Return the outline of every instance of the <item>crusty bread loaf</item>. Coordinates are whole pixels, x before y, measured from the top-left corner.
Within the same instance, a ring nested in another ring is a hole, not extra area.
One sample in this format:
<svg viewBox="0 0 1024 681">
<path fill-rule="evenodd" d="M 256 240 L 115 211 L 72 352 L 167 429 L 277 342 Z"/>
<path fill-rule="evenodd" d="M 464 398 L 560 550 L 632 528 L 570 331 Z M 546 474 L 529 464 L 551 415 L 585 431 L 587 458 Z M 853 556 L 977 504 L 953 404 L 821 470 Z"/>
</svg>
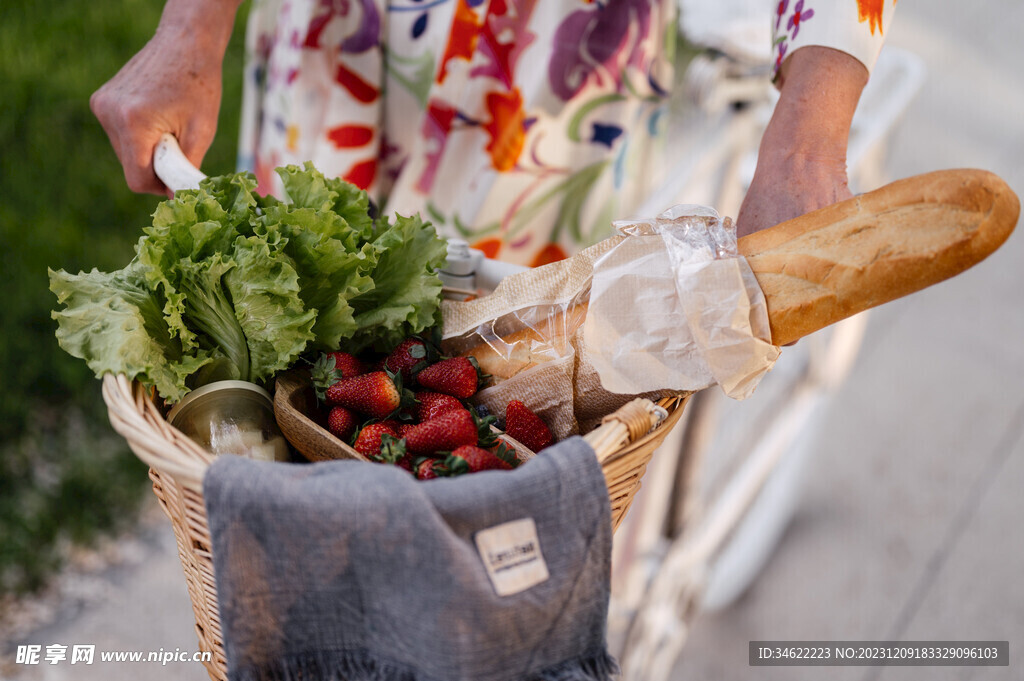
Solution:
<svg viewBox="0 0 1024 681">
<path fill-rule="evenodd" d="M 765 295 L 773 342 L 781 346 L 864 310 L 914 292 L 958 274 L 984 259 L 1005 241 L 1015 226 L 1021 209 L 1017 196 L 998 176 L 982 170 L 947 170 L 911 177 L 739 239 L 739 250 L 747 259 Z M 569 309 L 570 319 L 553 318 L 542 334 L 527 328 L 462 353 L 476 356 L 483 369 L 501 381 L 553 357 L 537 349 L 548 342 L 565 343 L 562 329 L 576 329 L 583 323 L 586 303 Z"/>
<path fill-rule="evenodd" d="M 924 288 L 958 274 L 984 259 L 1006 240 L 1016 224 L 1020 209 L 1019 199 L 1000 177 L 982 170 L 951 170 L 934 172 L 897 181 L 869 193 L 829 206 L 740 239 L 739 251 L 745 255 L 766 297 L 773 342 L 781 346 L 854 314 Z"/>
</svg>

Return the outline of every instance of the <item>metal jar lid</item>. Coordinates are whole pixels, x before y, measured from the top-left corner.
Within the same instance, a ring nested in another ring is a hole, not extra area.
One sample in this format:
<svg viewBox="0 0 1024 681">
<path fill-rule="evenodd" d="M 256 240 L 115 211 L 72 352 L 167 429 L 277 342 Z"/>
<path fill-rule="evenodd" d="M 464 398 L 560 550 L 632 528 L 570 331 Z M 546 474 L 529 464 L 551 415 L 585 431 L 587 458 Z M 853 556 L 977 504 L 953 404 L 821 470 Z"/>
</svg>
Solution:
<svg viewBox="0 0 1024 681">
<path fill-rule="evenodd" d="M 264 389 L 252 382 L 240 380 L 220 380 L 203 386 L 187 393 L 184 398 L 174 405 L 169 412 L 167 420 L 173 425 L 176 416 L 188 405 L 204 395 L 224 390 L 242 390 L 255 392 L 263 398 L 269 406 L 273 406 L 271 395 Z"/>
</svg>

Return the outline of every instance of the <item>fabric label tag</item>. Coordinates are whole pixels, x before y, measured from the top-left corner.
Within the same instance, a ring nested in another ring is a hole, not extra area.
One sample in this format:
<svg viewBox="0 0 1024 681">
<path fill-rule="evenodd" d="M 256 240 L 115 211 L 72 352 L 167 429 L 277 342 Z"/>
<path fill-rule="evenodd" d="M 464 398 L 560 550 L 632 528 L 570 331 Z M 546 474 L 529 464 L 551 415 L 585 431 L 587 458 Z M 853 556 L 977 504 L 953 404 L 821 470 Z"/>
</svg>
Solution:
<svg viewBox="0 0 1024 681">
<path fill-rule="evenodd" d="M 533 518 L 523 518 L 476 532 L 475 542 L 489 577 L 498 596 L 507 596 L 522 592 L 547 580 L 550 576 L 541 551 L 536 525 Z"/>
</svg>

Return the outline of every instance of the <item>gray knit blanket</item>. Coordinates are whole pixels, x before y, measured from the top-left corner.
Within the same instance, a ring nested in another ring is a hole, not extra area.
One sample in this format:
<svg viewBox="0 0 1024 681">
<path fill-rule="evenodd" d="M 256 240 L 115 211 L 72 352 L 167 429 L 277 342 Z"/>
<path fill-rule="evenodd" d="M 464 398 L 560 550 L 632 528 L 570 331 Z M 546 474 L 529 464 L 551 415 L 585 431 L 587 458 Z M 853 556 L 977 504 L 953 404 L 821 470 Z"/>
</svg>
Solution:
<svg viewBox="0 0 1024 681">
<path fill-rule="evenodd" d="M 514 471 L 486 471 L 465 476 L 421 482 L 396 467 L 348 460 L 305 465 L 259 462 L 232 456 L 221 457 L 209 468 L 204 485 L 229 679 L 236 681 L 282 681 L 342 679 L 349 681 L 593 681 L 610 679 L 617 669 L 606 648 L 605 632 L 609 593 L 611 534 L 609 503 L 603 475 L 590 447 L 578 437 L 552 447 Z"/>
</svg>

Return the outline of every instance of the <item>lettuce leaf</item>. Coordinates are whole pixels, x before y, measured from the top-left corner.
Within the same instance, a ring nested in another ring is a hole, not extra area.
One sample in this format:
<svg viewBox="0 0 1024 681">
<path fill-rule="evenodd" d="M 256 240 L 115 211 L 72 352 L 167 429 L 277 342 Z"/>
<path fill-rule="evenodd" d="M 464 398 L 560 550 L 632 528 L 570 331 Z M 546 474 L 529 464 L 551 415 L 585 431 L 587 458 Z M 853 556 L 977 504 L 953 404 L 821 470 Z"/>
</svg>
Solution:
<svg viewBox="0 0 1024 681">
<path fill-rule="evenodd" d="M 355 318 L 358 328 L 349 345 L 357 351 L 370 345 L 383 349 L 391 348 L 409 335 L 421 332 L 439 322 L 439 304 L 429 305 L 424 301 L 439 301 L 442 294 L 442 284 L 435 271 L 444 265 L 447 253 L 445 242 L 438 238 L 429 223 L 423 223 L 419 216 L 405 217 L 396 215 L 394 224 L 382 221 L 383 230 L 372 243 L 377 252 L 377 262 L 371 274 L 375 285 L 372 290 L 351 300 L 356 313 Z"/>
<path fill-rule="evenodd" d="M 337 349 L 343 339 L 351 336 L 357 329 L 349 299 L 373 289 L 374 281 L 368 274 L 376 263 L 377 252 L 370 243 L 360 245 L 345 221 L 332 212 L 321 212 L 308 209 L 288 210 L 283 206 L 269 208 L 261 220 L 266 239 L 281 239 L 281 248 L 292 260 L 299 275 L 300 296 L 307 306 L 319 310 L 312 330 L 318 347 L 327 351 Z"/>
<path fill-rule="evenodd" d="M 185 379 L 213 360 L 212 353 L 202 350 L 184 354 L 180 341 L 171 336 L 166 325 L 158 299 L 146 285 L 143 273 L 137 263 L 118 272 L 104 273 L 97 270 L 76 275 L 49 270 L 50 289 L 66 308 L 51 314 L 58 323 L 56 335 L 60 347 L 73 356 L 84 359 L 97 376 L 110 372 L 125 373 L 157 388 L 161 395 L 174 403 L 186 394 Z"/>
<path fill-rule="evenodd" d="M 342 218 L 359 238 L 364 241 L 371 240 L 373 235 L 373 221 L 369 214 L 369 195 L 354 185 L 337 178 L 326 178 L 307 162 L 302 169 L 294 165 L 276 169 L 291 203 L 295 208 L 311 208 L 321 212 L 332 212 Z"/>
<path fill-rule="evenodd" d="M 164 398 L 174 403 L 190 389 L 214 380 L 236 378 L 259 382 L 292 365 L 306 350 L 347 348 L 353 351 L 372 345 L 388 349 L 409 334 L 419 332 L 437 322 L 442 285 L 434 270 L 444 264 L 446 248 L 431 226 L 417 217 L 373 222 L 367 193 L 341 180 L 326 178 L 310 164 L 279 168 L 288 201 L 256 195 L 256 179 L 248 172 L 204 179 L 198 190 L 178 192 L 174 199 L 160 203 L 136 247 L 136 258 L 120 272 L 72 274 L 50 271 L 50 287 L 65 309 L 53 312 L 59 344 L 71 354 L 84 359 L 98 376 L 108 372 L 122 373 L 155 386 Z"/>
<path fill-rule="evenodd" d="M 224 274 L 223 283 L 234 310 L 234 318 L 247 344 L 249 371 L 244 380 L 259 381 L 269 378 L 278 371 L 289 367 L 314 337 L 312 327 L 317 316 L 317 310 L 306 306 L 299 294 L 298 276 L 289 259 L 279 252 L 272 251 L 270 245 L 257 237 L 236 240 L 234 253 L 236 265 Z"/>
</svg>

